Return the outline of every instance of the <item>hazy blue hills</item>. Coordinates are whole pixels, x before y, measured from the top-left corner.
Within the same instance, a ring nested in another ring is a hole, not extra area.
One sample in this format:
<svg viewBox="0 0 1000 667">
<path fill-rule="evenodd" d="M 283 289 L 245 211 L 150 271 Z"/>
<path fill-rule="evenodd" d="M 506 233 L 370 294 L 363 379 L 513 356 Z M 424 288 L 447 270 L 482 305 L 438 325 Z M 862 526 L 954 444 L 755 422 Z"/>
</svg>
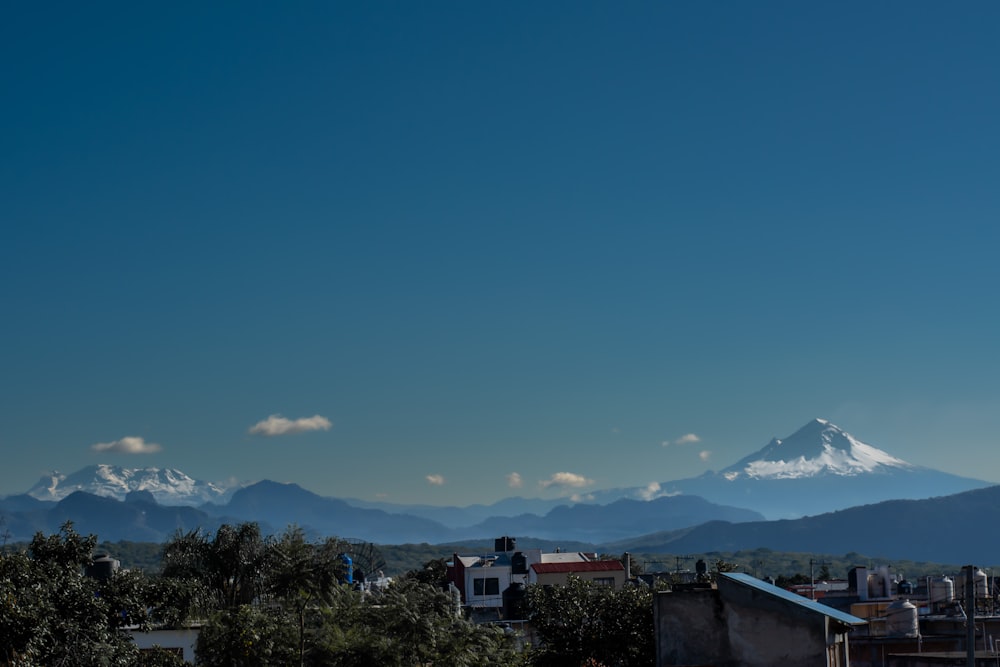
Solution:
<svg viewBox="0 0 1000 667">
<path fill-rule="evenodd" d="M 604 506 L 586 504 L 556 507 L 544 515 L 524 514 L 514 517 L 496 517 L 472 526 L 455 528 L 421 517 L 355 507 L 341 500 L 322 497 L 296 485 L 264 481 L 236 491 L 225 505 L 206 504 L 197 507 L 159 505 L 150 492 L 130 492 L 123 501 L 76 490 L 55 504 L 16 496 L 0 501 L 0 512 L 13 539 L 29 539 L 35 531 L 54 532 L 65 520 L 72 520 L 80 532 L 95 533 L 103 540 L 164 541 L 177 531 L 200 529 L 214 531 L 220 524 L 255 520 L 267 532 L 279 532 L 294 523 L 314 535 L 332 535 L 386 544 L 437 543 L 469 539 L 486 539 L 508 534 L 559 540 L 572 540 L 598 543 L 656 530 L 672 530 L 713 520 L 748 521 L 762 518 L 759 514 L 737 508 L 719 506 L 699 498 L 685 496 L 665 497 L 650 501 L 620 500 Z"/>
<path fill-rule="evenodd" d="M 526 535 L 547 540 L 573 540 L 594 543 L 600 543 L 642 533 L 651 525 L 669 526 L 681 528 L 703 523 L 711 517 L 716 520 L 735 522 L 763 520 L 762 514 L 741 508 L 716 505 L 696 496 L 672 496 L 648 501 L 621 499 L 605 505 L 583 504 L 555 507 L 543 516 L 525 514 L 513 517 L 493 517 L 465 531 L 468 537 L 479 535 Z"/>
<path fill-rule="evenodd" d="M 150 494 L 131 494 L 123 501 L 77 490 L 56 503 L 45 502 L 33 509 L 14 509 L 25 507 L 19 496 L 13 503 L 8 498 L 0 502 L 0 511 L 12 540 L 28 540 L 37 532 L 54 533 L 67 520 L 72 520 L 77 531 L 83 534 L 96 534 L 102 539 L 153 542 L 161 542 L 178 530 L 185 531 L 197 529 L 214 530 L 224 521 L 191 507 L 158 505 Z"/>
<path fill-rule="evenodd" d="M 1000 485 L 942 497 L 920 500 L 893 500 L 792 520 L 762 521 L 739 523 L 713 521 L 689 528 L 652 534 L 615 543 L 614 549 L 654 553 L 702 553 L 714 551 L 735 551 L 765 547 L 773 550 L 818 553 L 844 553 L 857 550 L 878 557 L 958 563 L 974 562 L 983 564 L 1000 562 L 1000 533 L 992 528 L 1000 523 Z"/>
<path fill-rule="evenodd" d="M 93 533 L 103 540 L 163 542 L 175 532 L 198 529 L 213 531 L 222 523 L 256 520 L 265 532 L 277 532 L 293 522 L 314 534 L 357 538 L 386 545 L 414 542 L 448 543 L 463 540 L 483 540 L 508 533 L 525 542 L 535 539 L 563 540 L 589 544 L 597 551 L 676 554 L 722 552 L 768 548 L 778 551 L 821 553 L 863 552 L 875 557 L 941 562 L 990 564 L 1000 560 L 1000 534 L 991 527 L 1000 524 L 1000 485 L 925 500 L 892 500 L 791 520 L 765 521 L 753 513 L 687 496 L 665 497 L 650 501 L 621 500 L 605 505 L 561 506 L 543 515 L 524 514 L 516 517 L 497 517 L 470 528 L 452 529 L 427 519 L 350 506 L 343 501 L 321 497 L 293 484 L 262 482 L 235 493 L 227 505 L 192 507 L 158 505 L 150 493 L 130 493 L 123 501 L 78 491 L 55 504 L 14 496 L 0 501 L 0 513 L 9 541 L 27 540 L 37 531 L 54 533 L 65 520 L 72 520 L 81 533 Z"/>
<path fill-rule="evenodd" d="M 452 531 L 439 523 L 407 514 L 393 514 L 380 510 L 354 507 L 342 500 L 322 497 L 294 484 L 284 484 L 271 481 L 262 481 L 235 492 L 227 504 L 221 506 L 203 505 L 203 510 L 235 517 L 243 521 L 256 521 L 266 523 L 281 530 L 292 524 L 298 525 L 314 533 L 385 543 L 435 542 L 451 539 Z"/>
</svg>

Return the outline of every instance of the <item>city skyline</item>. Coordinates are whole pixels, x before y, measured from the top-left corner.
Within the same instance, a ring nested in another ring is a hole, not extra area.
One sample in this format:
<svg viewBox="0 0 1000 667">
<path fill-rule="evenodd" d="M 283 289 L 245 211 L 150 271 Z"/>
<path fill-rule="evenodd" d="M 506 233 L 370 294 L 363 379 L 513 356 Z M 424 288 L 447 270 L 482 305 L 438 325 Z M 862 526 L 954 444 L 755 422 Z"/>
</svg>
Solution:
<svg viewBox="0 0 1000 667">
<path fill-rule="evenodd" d="M 22 493 L 49 469 L 70 472 L 94 463 L 178 469 L 205 481 L 274 479 L 330 496 L 461 506 L 517 495 L 550 497 L 678 479 L 720 469 L 819 417 L 910 463 L 1000 483 L 997 285 L 1000 92 L 992 84 L 999 7 L 983 1 L 948 7 L 928 2 L 807 6 L 781 2 L 693 4 L 517 3 L 501 6 L 435 2 L 350 4 L 15 7 L 1 28 L 4 139 L 0 153 L 0 295 L 5 325 L 0 328 L 0 496 Z"/>
</svg>

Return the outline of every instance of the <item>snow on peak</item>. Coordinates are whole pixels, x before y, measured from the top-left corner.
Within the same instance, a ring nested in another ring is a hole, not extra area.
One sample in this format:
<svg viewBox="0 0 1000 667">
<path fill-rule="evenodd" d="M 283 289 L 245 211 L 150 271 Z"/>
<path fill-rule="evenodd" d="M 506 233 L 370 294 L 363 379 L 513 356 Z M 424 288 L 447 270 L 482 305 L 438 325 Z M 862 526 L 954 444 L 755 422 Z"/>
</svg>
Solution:
<svg viewBox="0 0 1000 667">
<path fill-rule="evenodd" d="M 197 480 L 176 469 L 144 468 L 127 468 L 106 464 L 97 464 L 82 469 L 70 475 L 65 475 L 57 471 L 45 476 L 26 493 L 38 499 L 58 501 L 78 490 L 93 494 L 123 500 L 130 491 L 149 491 L 159 503 L 165 505 L 195 505 L 207 502 L 220 502 L 227 498 L 231 489 L 227 487 Z"/>
<path fill-rule="evenodd" d="M 884 471 L 888 469 L 909 469 L 915 466 L 855 438 L 835 425 L 824 419 L 815 419 L 784 440 L 774 439 L 764 448 L 722 471 L 722 475 L 730 481 L 742 476 L 758 479 L 786 479 L 833 475 L 851 476 Z"/>
</svg>

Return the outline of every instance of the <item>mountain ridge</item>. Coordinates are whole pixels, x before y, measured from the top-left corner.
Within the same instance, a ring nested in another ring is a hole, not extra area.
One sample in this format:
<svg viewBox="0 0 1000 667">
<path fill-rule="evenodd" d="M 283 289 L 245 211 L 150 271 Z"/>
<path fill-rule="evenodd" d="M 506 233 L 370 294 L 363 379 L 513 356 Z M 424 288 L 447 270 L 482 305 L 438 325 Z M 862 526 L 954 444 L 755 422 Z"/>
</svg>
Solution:
<svg viewBox="0 0 1000 667">
<path fill-rule="evenodd" d="M 238 520 L 255 520 L 281 529 L 290 523 L 347 536 L 367 536 L 373 541 L 416 541 L 481 538 L 531 529 L 544 538 L 598 540 L 626 537 L 629 531 L 643 532 L 642 521 L 658 522 L 663 529 L 715 519 L 749 522 L 759 519 L 789 519 L 889 500 L 946 496 L 991 484 L 916 466 L 864 442 L 825 419 L 813 419 L 786 439 L 773 438 L 766 446 L 722 470 L 660 484 L 658 496 L 650 500 L 648 487 L 596 491 L 587 503 L 558 499 L 507 498 L 490 505 L 455 507 L 392 505 L 322 497 L 297 485 L 269 481 L 229 487 L 198 481 L 177 470 L 154 468 L 129 469 L 100 463 L 68 475 L 56 473 L 41 480 L 27 493 L 0 500 L 0 510 L 41 516 L 74 492 L 85 491 L 102 497 L 126 500 L 133 494 L 149 494 L 159 505 L 174 507 L 195 506 L 213 521 L 223 516 Z M 664 511 L 657 513 L 649 503 L 668 497 L 681 499 L 656 505 Z M 620 505 L 614 510 L 600 510 L 627 498 L 636 505 Z M 685 514 L 679 507 L 698 508 Z"/>
</svg>

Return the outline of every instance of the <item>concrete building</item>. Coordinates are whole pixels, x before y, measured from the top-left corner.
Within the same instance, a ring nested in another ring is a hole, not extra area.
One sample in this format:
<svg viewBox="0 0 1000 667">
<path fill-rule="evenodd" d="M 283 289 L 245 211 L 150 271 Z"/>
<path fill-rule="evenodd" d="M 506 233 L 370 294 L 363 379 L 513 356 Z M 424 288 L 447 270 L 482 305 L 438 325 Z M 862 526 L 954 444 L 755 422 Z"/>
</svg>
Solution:
<svg viewBox="0 0 1000 667">
<path fill-rule="evenodd" d="M 134 628 L 129 629 L 132 639 L 140 651 L 149 650 L 155 647 L 173 653 L 188 663 L 196 663 L 196 645 L 201 626 L 197 623 L 183 627 L 155 629 L 144 632 Z"/>
<path fill-rule="evenodd" d="M 626 581 L 626 571 L 622 563 L 616 560 L 597 560 L 599 561 L 573 562 L 534 563 L 530 566 L 529 583 L 545 585 L 564 585 L 570 576 L 574 576 L 616 589 L 620 589 Z"/>
<path fill-rule="evenodd" d="M 503 593 L 513 586 L 526 586 L 534 581 L 531 567 L 538 564 L 581 564 L 596 560 L 596 555 L 579 552 L 543 552 L 539 549 L 517 549 L 515 538 L 503 537 L 495 540 L 494 552 L 480 555 L 464 555 L 454 554 L 447 566 L 447 578 L 459 591 L 463 603 L 466 607 L 501 609 L 503 605 Z M 558 576 L 552 579 L 558 584 Z M 564 575 L 560 581 L 566 581 Z"/>
<path fill-rule="evenodd" d="M 714 584 L 693 585 L 669 592 L 657 593 L 654 599 L 654 618 L 656 638 L 656 666 L 663 667 L 678 665 L 711 665 L 718 667 L 848 667 L 850 660 L 848 635 L 854 627 L 866 625 L 864 620 L 777 587 L 746 574 L 719 573 Z"/>
</svg>

